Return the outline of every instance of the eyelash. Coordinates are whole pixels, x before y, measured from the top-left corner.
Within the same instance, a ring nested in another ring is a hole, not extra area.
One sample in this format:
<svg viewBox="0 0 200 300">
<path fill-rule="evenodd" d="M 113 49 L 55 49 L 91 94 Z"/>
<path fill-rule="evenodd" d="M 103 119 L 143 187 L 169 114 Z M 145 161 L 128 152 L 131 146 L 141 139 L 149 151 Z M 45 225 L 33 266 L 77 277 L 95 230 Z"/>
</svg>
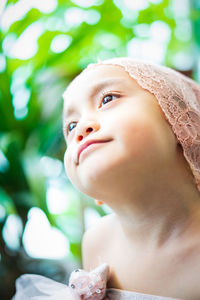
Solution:
<svg viewBox="0 0 200 300">
<path fill-rule="evenodd" d="M 97 107 L 100 108 L 102 103 L 103 103 L 104 98 L 108 96 L 112 96 L 116 97 L 114 96 L 118 97 L 120 96 L 119 94 L 107 91 L 103 91 L 100 96 L 101 100 L 100 103 L 101 104 Z M 70 123 L 65 125 L 64 128 L 64 129 L 67 133 L 67 136 L 74 128 L 70 131 L 69 132 L 69 127 L 71 123 L 76 123 L 74 122 L 76 121 L 74 121 L 70 122 Z M 110 102 L 112 101 L 113 100 L 109 101 L 105 104 L 103 105 L 105 105 Z"/>
</svg>

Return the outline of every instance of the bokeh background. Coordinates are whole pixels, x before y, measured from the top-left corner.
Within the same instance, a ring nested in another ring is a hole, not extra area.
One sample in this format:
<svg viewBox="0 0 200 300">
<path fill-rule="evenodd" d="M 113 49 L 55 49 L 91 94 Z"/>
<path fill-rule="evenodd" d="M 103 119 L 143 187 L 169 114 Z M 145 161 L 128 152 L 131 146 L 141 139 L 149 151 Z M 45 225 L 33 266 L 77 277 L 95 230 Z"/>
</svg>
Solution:
<svg viewBox="0 0 200 300">
<path fill-rule="evenodd" d="M 66 147 L 62 131 L 62 109 L 63 105 L 62 94 L 68 83 L 90 63 L 116 56 L 127 56 L 144 59 L 171 67 L 200 82 L 200 0 L 68 0 L 0 0 L 0 299 L 6 300 L 11 298 L 15 291 L 14 281 L 22 273 L 34 273 L 43 275 L 61 282 L 67 282 L 69 275 L 74 268 L 82 267 L 81 248 L 81 241 L 84 231 L 95 223 L 97 219 L 112 212 L 108 205 L 96 206 L 94 200 L 81 193 L 72 186 L 64 171 L 63 158 Z"/>
</svg>

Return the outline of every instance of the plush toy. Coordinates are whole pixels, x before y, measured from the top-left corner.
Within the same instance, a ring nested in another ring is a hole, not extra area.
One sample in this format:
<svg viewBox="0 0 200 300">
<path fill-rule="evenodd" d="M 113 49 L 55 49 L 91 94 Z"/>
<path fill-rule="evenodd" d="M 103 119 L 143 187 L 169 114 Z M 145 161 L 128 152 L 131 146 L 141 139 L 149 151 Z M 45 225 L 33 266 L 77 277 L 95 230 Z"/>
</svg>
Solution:
<svg viewBox="0 0 200 300">
<path fill-rule="evenodd" d="M 77 299 L 78 300 L 99 300 L 103 299 L 105 300 L 109 298 L 105 297 L 106 293 L 106 285 L 109 274 L 109 267 L 107 264 L 103 264 L 101 265 L 95 269 L 89 272 L 86 271 L 81 269 L 77 269 L 72 272 L 69 279 L 69 286 L 72 291 L 73 291 L 74 295 Z"/>
</svg>

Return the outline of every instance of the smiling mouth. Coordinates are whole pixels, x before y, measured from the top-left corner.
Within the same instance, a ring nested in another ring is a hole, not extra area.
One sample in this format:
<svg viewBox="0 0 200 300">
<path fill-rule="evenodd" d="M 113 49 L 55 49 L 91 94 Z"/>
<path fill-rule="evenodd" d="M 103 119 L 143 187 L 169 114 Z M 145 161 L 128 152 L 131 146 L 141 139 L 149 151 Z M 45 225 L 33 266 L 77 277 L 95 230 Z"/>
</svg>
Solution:
<svg viewBox="0 0 200 300">
<path fill-rule="evenodd" d="M 95 148 L 101 144 L 107 143 L 111 141 L 112 140 L 108 140 L 106 141 L 100 141 L 92 143 L 83 149 L 79 154 L 78 160 L 78 164 L 79 164 L 80 156 L 84 154 L 82 153 L 86 153 L 88 151 L 93 151 Z M 94 149 L 92 149 L 93 147 Z"/>
</svg>

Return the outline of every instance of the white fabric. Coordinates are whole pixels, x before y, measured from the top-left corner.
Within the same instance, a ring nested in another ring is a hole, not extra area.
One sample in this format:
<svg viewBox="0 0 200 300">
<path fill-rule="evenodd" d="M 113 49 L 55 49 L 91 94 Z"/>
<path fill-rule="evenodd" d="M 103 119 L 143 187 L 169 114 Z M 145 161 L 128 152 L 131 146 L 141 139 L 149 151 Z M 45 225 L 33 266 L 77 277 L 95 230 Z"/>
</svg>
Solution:
<svg viewBox="0 0 200 300">
<path fill-rule="evenodd" d="M 69 286 L 55 281 L 39 275 L 34 275 L 26 274 L 19 277 L 16 282 L 16 293 L 12 300 L 98 300 L 96 299 L 103 300 L 182 300 L 180 299 L 171 298 L 165 297 L 145 294 L 127 291 L 118 289 L 110 288 L 105 289 L 108 278 L 109 265 L 103 264 L 95 269 L 89 272 L 79 269 L 78 273 L 76 269 L 71 273 L 69 281 Z M 75 286 L 74 290 L 71 288 L 71 284 L 74 284 Z M 95 290 L 101 291 L 101 293 L 95 293 Z M 83 280 L 83 276 L 86 280 Z"/>
<path fill-rule="evenodd" d="M 12 300 L 55 300 L 62 299 L 73 300 L 77 300 L 67 285 L 62 284 L 50 279 L 43 276 L 30 274 L 26 274 L 21 276 L 16 280 L 16 293 Z"/>
</svg>

